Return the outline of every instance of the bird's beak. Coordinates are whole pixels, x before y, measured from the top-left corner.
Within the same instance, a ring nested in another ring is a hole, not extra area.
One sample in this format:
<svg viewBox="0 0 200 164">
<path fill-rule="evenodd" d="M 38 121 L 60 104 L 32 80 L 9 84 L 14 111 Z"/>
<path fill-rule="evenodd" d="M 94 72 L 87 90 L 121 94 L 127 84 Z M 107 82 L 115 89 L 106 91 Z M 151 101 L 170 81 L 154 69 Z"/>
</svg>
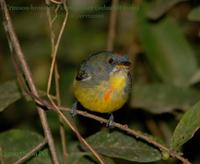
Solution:
<svg viewBox="0 0 200 164">
<path fill-rule="evenodd" d="M 122 69 L 126 68 L 124 69 L 126 69 L 130 67 L 131 63 L 130 61 L 123 61 L 121 62 L 116 64 L 117 68 Z"/>
<path fill-rule="evenodd" d="M 119 65 L 128 66 L 128 68 L 131 64 L 131 62 L 129 61 L 123 61 L 118 64 Z"/>
</svg>

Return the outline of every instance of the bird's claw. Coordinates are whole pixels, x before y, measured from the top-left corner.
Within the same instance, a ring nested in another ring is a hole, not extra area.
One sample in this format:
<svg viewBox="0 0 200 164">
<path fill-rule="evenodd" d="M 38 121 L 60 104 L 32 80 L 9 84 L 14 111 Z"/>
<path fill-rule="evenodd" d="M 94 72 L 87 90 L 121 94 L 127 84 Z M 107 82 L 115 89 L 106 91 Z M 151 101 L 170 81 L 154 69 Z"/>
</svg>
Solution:
<svg viewBox="0 0 200 164">
<path fill-rule="evenodd" d="M 106 125 L 107 127 L 112 128 L 113 128 L 114 116 L 111 112 L 110 115 L 110 116 Z"/>
<path fill-rule="evenodd" d="M 72 117 L 75 117 L 77 114 L 77 110 L 78 102 L 75 102 L 72 106 L 70 113 Z"/>
</svg>

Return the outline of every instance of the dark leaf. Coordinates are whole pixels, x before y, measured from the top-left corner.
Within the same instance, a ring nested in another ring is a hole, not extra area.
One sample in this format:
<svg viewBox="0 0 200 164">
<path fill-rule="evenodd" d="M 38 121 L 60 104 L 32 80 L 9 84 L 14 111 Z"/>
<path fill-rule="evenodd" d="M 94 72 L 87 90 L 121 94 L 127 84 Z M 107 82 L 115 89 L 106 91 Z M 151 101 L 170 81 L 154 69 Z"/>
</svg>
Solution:
<svg viewBox="0 0 200 164">
<path fill-rule="evenodd" d="M 40 143 L 42 142 L 43 138 L 43 137 L 36 133 L 30 131 L 20 130 L 14 129 L 16 130 L 11 130 L 0 134 L 0 146 L 2 150 L 3 157 L 4 163 L 9 164 L 13 163 L 17 160 L 21 158 L 23 156 Z M 40 151 L 28 162 L 31 163 L 51 163 L 51 159 L 47 150 L 47 149 Z"/>
<path fill-rule="evenodd" d="M 198 21 L 199 23 L 200 19 L 200 6 L 199 6 L 195 8 L 189 13 L 188 18 L 189 20 L 194 21 Z"/>
<path fill-rule="evenodd" d="M 191 139 L 197 130 L 199 129 L 200 125 L 200 101 L 198 101 L 190 110 L 185 113 L 180 121 L 177 126 L 174 132 L 172 139 L 171 148 L 174 149 L 178 149 L 185 143 L 190 139 Z"/>
<path fill-rule="evenodd" d="M 148 22 L 144 15 L 144 8 L 140 7 L 142 8 L 138 14 L 138 28 L 140 40 L 144 49 L 146 57 L 153 68 L 157 74 L 164 82 L 178 86 L 187 86 L 191 84 L 192 78 L 197 71 L 198 67 L 197 66 L 197 62 L 195 58 L 195 55 L 191 47 L 188 43 L 183 34 L 180 27 L 171 19 L 169 18 L 164 19 L 158 23 L 154 23 Z"/>
<path fill-rule="evenodd" d="M 147 144 L 132 137 L 116 131 L 113 132 L 101 131 L 90 137 L 86 140 L 96 149 L 96 151 L 106 156 L 111 157 L 123 159 L 131 161 L 142 162 L 149 162 L 156 161 L 161 159 L 161 155 L 159 151 L 153 147 Z"/>
<path fill-rule="evenodd" d="M 7 108 L 8 106 L 21 98 L 21 96 L 15 81 L 10 81 L 5 83 L 1 85 L 0 86 L 0 112 Z"/>
<path fill-rule="evenodd" d="M 191 88 L 181 88 L 170 85 L 158 83 L 154 83 L 156 84 L 141 85 L 135 84 L 133 88 L 131 102 L 130 100 L 130 105 L 133 107 L 138 108 L 142 108 L 150 112 L 158 114 L 166 112 L 171 112 L 175 109 L 179 109 L 186 110 L 190 107 L 196 103 L 196 101 L 200 99 L 200 92 L 197 91 Z"/>
</svg>

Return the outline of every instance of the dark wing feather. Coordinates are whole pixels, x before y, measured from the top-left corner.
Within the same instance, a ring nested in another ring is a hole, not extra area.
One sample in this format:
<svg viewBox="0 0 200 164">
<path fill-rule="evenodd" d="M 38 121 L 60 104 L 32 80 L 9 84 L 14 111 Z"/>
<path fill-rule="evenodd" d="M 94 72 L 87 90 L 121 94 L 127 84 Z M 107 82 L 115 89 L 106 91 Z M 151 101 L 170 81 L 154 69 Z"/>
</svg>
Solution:
<svg viewBox="0 0 200 164">
<path fill-rule="evenodd" d="M 89 77 L 89 74 L 84 70 L 80 70 L 77 75 L 76 78 L 77 81 L 81 81 Z"/>
</svg>

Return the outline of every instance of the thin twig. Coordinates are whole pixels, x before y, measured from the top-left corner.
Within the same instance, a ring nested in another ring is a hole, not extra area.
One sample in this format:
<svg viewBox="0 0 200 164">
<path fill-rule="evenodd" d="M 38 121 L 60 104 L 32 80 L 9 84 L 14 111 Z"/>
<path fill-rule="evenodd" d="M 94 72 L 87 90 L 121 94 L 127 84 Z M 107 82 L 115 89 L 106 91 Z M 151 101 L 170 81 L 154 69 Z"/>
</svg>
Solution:
<svg viewBox="0 0 200 164">
<path fill-rule="evenodd" d="M 178 153 L 173 151 L 170 151 L 170 149 L 154 140 L 148 136 L 141 132 L 133 129 L 131 129 L 127 126 L 129 125 L 123 125 L 119 123 L 115 122 L 112 123 L 113 127 L 115 127 L 125 132 L 126 132 L 131 135 L 136 137 L 137 138 L 141 139 L 152 145 L 156 147 L 161 151 L 163 152 L 167 152 L 170 156 L 178 159 L 184 163 L 185 164 L 191 164 L 188 160 L 183 157 Z M 107 124 L 109 120 L 103 118 L 89 113 L 84 111 L 77 110 L 77 114 L 85 117 L 90 118 L 97 121 L 101 123 Z M 59 109 L 63 111 L 70 112 L 71 110 L 70 108 L 62 107 L 58 107 Z"/>
<path fill-rule="evenodd" d="M 156 141 L 152 138 L 145 134 L 140 131 L 132 129 L 129 128 L 127 124 L 123 125 L 119 123 L 115 122 L 112 123 L 113 127 L 117 128 L 139 139 L 141 139 L 152 145 L 157 148 L 162 152 L 165 152 L 169 154 L 170 156 L 179 160 L 185 164 L 191 164 L 187 159 L 181 156 L 179 152 L 172 151 L 164 145 L 161 144 Z M 71 109 L 66 107 L 60 106 L 52 105 L 52 103 L 45 100 L 41 98 L 36 97 L 33 95 L 29 95 L 32 96 L 36 103 L 37 103 L 41 106 L 45 107 L 54 111 L 56 110 L 56 108 L 64 112 L 70 112 L 71 110 Z M 103 118 L 87 112 L 85 111 L 77 110 L 77 114 L 83 116 L 97 121 L 101 123 L 102 124 L 107 124 L 109 120 Z M 29 94 L 31 94 L 30 92 Z"/>
<path fill-rule="evenodd" d="M 67 158 L 68 158 L 68 154 L 66 144 L 66 136 L 64 127 L 62 118 L 60 117 L 59 119 L 60 123 L 60 127 L 59 132 L 60 130 L 61 141 L 63 153 L 63 159 L 64 159 L 63 163 L 66 164 Z"/>
<path fill-rule="evenodd" d="M 20 87 L 22 94 L 26 99 L 28 95 L 27 96 L 26 90 L 28 90 L 27 85 L 26 85 L 24 80 L 23 75 L 18 64 L 13 55 L 11 55 L 12 62 L 14 66 L 16 74 L 17 81 Z"/>
<path fill-rule="evenodd" d="M 62 4 L 63 2 L 63 0 L 49 0 L 53 3 L 58 4 Z"/>
<path fill-rule="evenodd" d="M 88 143 L 81 135 L 78 130 L 76 126 L 70 119 L 66 117 L 56 105 L 51 98 L 50 96 L 49 99 L 53 108 L 55 112 L 59 114 L 59 115 L 63 120 L 70 128 L 76 135 L 79 140 L 85 147 L 89 149 L 94 156 L 98 159 L 101 164 L 105 164 L 105 162 L 103 158 L 97 153 L 95 149 L 94 150 L 90 144 L 88 144 Z"/>
<path fill-rule="evenodd" d="M 107 44 L 107 49 L 108 51 L 112 51 L 113 49 L 114 42 L 115 38 L 116 28 L 117 12 L 117 8 L 119 0 L 112 0 L 111 12 L 110 17 L 109 26 L 109 30 Z"/>
<path fill-rule="evenodd" d="M 93 149 L 81 135 L 78 130 L 75 124 L 60 111 L 63 109 L 65 109 L 69 111 L 71 109 L 57 106 L 51 98 L 51 95 L 49 98 L 50 102 L 44 99 L 38 97 L 31 93 L 32 92 L 27 91 L 27 95 L 28 94 L 32 97 L 36 104 L 37 104 L 41 107 L 45 109 L 51 109 L 59 115 L 63 120 L 71 129 L 76 135 L 79 140 L 85 147 L 89 149 L 94 156 L 98 159 L 101 164 L 103 164 L 105 163 L 102 157 Z"/>
<path fill-rule="evenodd" d="M 8 37 L 8 40 L 12 46 L 15 53 L 13 53 L 18 60 L 20 64 L 27 81 L 28 84 L 31 91 L 34 95 L 38 96 L 38 92 L 37 91 L 34 83 L 32 77 L 29 67 L 25 59 L 20 45 L 16 34 L 14 30 L 10 16 L 5 0 L 1 0 L 0 3 L 3 15 L 4 21 L 4 28 L 7 33 Z M 52 157 L 53 162 L 56 164 L 60 163 L 59 162 L 57 156 L 55 147 L 53 139 L 50 128 L 49 127 L 45 111 L 43 110 L 39 107 L 37 107 L 38 112 L 40 117 L 41 122 L 44 132 L 45 136 L 47 139 L 49 147 Z"/>
<path fill-rule="evenodd" d="M 59 132 L 60 130 L 61 141 L 63 153 L 64 160 L 63 163 L 66 164 L 67 158 L 68 156 L 66 144 L 66 138 L 65 131 L 62 118 L 59 116 L 60 125 Z M 60 107 L 61 104 L 60 91 L 59 79 L 59 75 L 57 63 L 55 63 L 55 70 L 54 72 L 55 76 L 56 96 L 57 103 Z"/>
<path fill-rule="evenodd" d="M 65 28 L 68 17 L 68 11 L 67 6 L 65 1 L 64 0 L 63 4 L 65 12 L 65 16 L 63 22 L 59 33 L 58 36 L 57 40 L 56 40 L 54 48 L 52 48 L 53 52 L 52 50 L 52 60 L 50 70 L 48 81 L 47 90 L 47 96 L 50 92 L 51 84 L 52 80 L 53 72 L 55 65 L 56 59 L 58 48 L 60 44 L 61 38 Z M 49 0 L 46 0 L 47 5 L 49 4 Z M 52 23 L 50 23 L 51 25 L 51 29 L 52 27 Z M 51 21 L 50 19 L 49 21 Z"/>
<path fill-rule="evenodd" d="M 57 5 L 56 9 L 55 10 L 55 15 L 52 19 L 50 8 L 47 8 L 47 14 L 49 27 L 50 31 L 51 45 L 51 54 L 52 56 L 53 55 L 55 48 L 55 35 L 53 29 L 53 23 L 54 23 L 56 19 L 58 14 L 57 13 L 60 6 L 61 5 Z M 64 164 L 66 163 L 68 154 L 67 152 L 66 141 L 65 131 L 64 128 L 63 121 L 59 115 L 60 126 L 59 130 L 60 132 L 62 148 L 63 152 Z M 56 87 L 56 100 L 58 105 L 60 105 L 61 104 L 60 93 L 59 79 L 59 75 L 58 71 L 57 62 L 55 62 L 54 73 L 55 83 Z M 46 0 L 46 4 L 49 5 L 50 5 L 50 2 L 47 0 Z M 47 92 L 49 91 L 50 93 L 50 87 L 49 90 Z"/>
<path fill-rule="evenodd" d="M 76 135 L 80 142 L 88 148 L 100 162 L 101 163 L 105 163 L 101 156 L 91 147 L 81 135 L 75 125 L 75 124 L 71 123 L 73 122 L 68 119 L 70 118 L 65 117 L 63 113 L 56 107 L 56 105 L 52 99 L 50 94 L 50 90 L 52 81 L 53 71 L 55 70 L 56 62 L 56 58 L 58 49 L 63 32 L 67 21 L 68 15 L 68 11 L 65 0 L 63 3 L 65 11 L 66 12 L 65 17 L 62 24 L 61 29 L 59 33 L 58 38 L 56 42 L 55 41 L 51 41 L 51 42 L 56 44 L 54 45 L 52 44 L 52 61 L 50 69 L 50 74 L 49 74 L 47 90 L 47 95 L 49 99 L 54 106 L 55 111 L 59 114 L 60 119 L 62 119 L 72 130 Z M 51 36 L 55 36 L 52 28 L 52 23 L 56 20 L 51 18 L 50 12 L 47 12 L 48 16 L 48 21 L 51 29 Z M 46 2 L 49 6 L 49 0 L 46 0 Z M 55 39 L 52 37 L 51 40 Z M 53 17 L 56 18 L 56 16 Z"/>
<path fill-rule="evenodd" d="M 47 17 L 49 25 L 49 28 L 52 29 L 52 25 L 53 26 L 51 19 L 52 20 L 50 8 L 48 7 L 47 8 L 46 13 L 47 11 Z M 51 40 L 51 49 L 52 47 L 51 52 L 55 51 L 54 50 L 54 45 L 55 35 L 52 30 L 51 31 L 50 29 L 50 34 L 51 38 L 50 36 Z M 49 0 L 45 0 L 45 1 L 47 5 L 48 6 L 50 6 L 50 1 Z"/>
<path fill-rule="evenodd" d="M 41 143 L 34 147 L 34 148 L 21 158 L 15 162 L 13 163 L 15 164 L 19 164 L 23 163 L 29 159 L 36 153 L 39 151 L 46 145 L 47 141 L 45 138 Z"/>
</svg>

